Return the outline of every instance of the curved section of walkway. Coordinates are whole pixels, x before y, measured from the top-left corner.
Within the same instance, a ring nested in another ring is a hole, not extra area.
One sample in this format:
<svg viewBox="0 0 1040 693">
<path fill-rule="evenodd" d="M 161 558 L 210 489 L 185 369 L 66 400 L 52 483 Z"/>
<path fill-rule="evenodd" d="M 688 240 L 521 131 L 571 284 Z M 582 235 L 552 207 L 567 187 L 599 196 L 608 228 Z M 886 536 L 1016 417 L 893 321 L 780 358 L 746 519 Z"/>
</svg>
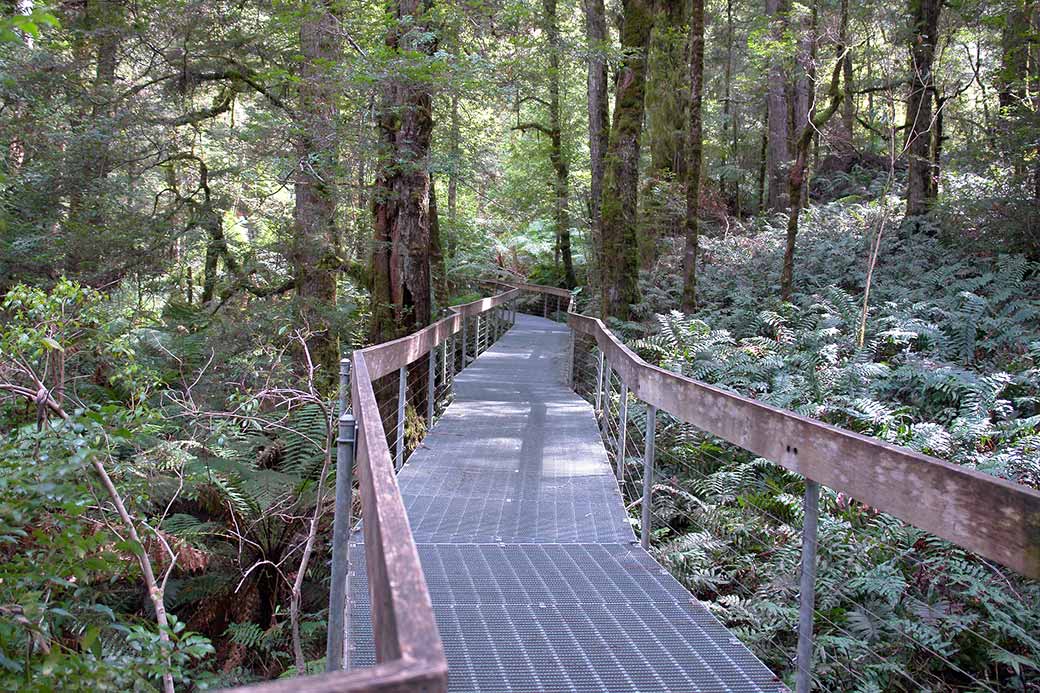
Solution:
<svg viewBox="0 0 1040 693">
<path fill-rule="evenodd" d="M 570 328 L 544 319 L 519 314 L 514 328 L 456 377 L 455 398 L 397 477 L 425 572 L 448 661 L 450 690 L 489 693 L 559 691 L 775 692 L 785 689 L 766 668 L 637 543 L 600 438 L 593 409 L 564 383 Z M 353 664 L 366 667 L 374 662 L 362 545 L 351 546 L 351 612 Z"/>
</svg>

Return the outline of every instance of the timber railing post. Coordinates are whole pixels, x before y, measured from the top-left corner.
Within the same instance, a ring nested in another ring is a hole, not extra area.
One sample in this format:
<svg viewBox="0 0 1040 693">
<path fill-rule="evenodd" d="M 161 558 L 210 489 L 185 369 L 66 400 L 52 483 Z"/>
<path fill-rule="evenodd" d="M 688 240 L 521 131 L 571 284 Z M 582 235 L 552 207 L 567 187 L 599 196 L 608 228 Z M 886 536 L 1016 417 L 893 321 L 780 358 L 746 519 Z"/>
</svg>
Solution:
<svg viewBox="0 0 1040 693">
<path fill-rule="evenodd" d="M 654 471 L 655 441 L 657 407 L 647 404 L 646 439 L 644 461 L 644 467 L 643 490 L 641 514 L 641 534 L 640 543 L 645 550 L 649 548 L 649 542 L 651 527 L 652 488 Z"/>
<path fill-rule="evenodd" d="M 620 403 L 618 424 L 619 428 L 617 453 L 617 477 L 622 483 L 624 479 L 624 470 L 627 430 L 628 394 L 628 385 L 622 380 L 620 392 Z"/>
<path fill-rule="evenodd" d="M 407 366 L 402 366 L 399 370 L 398 404 L 397 411 L 397 432 L 395 450 L 395 469 L 399 471 L 403 465 L 404 459 L 405 415 L 405 409 L 407 385 Z"/>
<path fill-rule="evenodd" d="M 349 669 L 349 613 L 347 604 L 349 564 L 349 541 L 352 507 L 353 468 L 355 455 L 357 426 L 354 417 L 347 410 L 350 387 L 350 360 L 342 359 L 340 365 L 340 381 L 335 496 L 328 623 L 327 628 L 326 671 L 331 672 Z"/>
<path fill-rule="evenodd" d="M 796 693 L 809 693 L 812 685 L 813 621 L 814 608 L 818 518 L 820 487 L 818 483 L 807 478 L 805 491 L 800 586 L 799 635 L 797 649 Z"/>
<path fill-rule="evenodd" d="M 435 404 L 436 372 L 436 346 L 431 346 L 429 353 L 428 378 L 427 417 L 427 430 L 432 428 L 434 416 Z"/>
</svg>

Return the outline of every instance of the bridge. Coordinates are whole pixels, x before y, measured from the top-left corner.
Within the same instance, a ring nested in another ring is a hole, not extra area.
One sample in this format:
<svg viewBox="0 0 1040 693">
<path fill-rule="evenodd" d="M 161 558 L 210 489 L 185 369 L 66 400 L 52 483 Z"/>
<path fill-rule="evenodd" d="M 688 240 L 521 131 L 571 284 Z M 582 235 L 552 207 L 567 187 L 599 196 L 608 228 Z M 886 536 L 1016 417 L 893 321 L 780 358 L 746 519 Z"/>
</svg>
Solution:
<svg viewBox="0 0 1040 693">
<path fill-rule="evenodd" d="M 575 313 L 568 291 L 523 284 L 455 309 L 451 315 L 413 335 L 355 352 L 343 369 L 327 673 L 252 686 L 257 691 L 621 691 L 774 692 L 787 687 L 647 553 L 653 522 L 655 432 L 658 410 L 806 476 L 796 690 L 810 691 L 817 501 L 821 483 L 1033 578 L 1040 576 L 1040 492 L 792 414 L 644 363 L 597 320 Z M 620 493 L 631 406 L 641 402 L 646 412 L 638 537 Z M 593 363 L 594 381 L 588 400 L 574 392 L 581 363 Z M 363 513 L 358 525 L 351 516 L 354 460 Z M 416 445 L 416 429 L 426 429 Z"/>
</svg>

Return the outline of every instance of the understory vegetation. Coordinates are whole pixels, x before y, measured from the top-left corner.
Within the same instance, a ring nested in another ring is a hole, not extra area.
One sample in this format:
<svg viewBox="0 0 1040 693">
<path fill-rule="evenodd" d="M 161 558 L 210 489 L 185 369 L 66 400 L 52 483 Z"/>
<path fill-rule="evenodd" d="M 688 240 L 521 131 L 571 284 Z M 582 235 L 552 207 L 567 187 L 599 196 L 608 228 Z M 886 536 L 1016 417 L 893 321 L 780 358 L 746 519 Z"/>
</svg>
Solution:
<svg viewBox="0 0 1040 693">
<path fill-rule="evenodd" d="M 615 323 L 643 359 L 798 413 L 1035 488 L 1040 488 L 1040 322 L 1035 298 L 1040 292 L 1040 267 L 1020 255 L 971 255 L 926 232 L 894 232 L 882 240 L 864 323 L 863 287 L 873 239 L 863 229 L 876 229 L 884 207 L 835 203 L 811 209 L 800 237 L 799 254 L 806 279 L 790 304 L 771 300 L 770 274 L 783 251 L 783 231 L 764 223 L 735 228 L 728 235 L 706 239 L 702 302 L 696 313 L 660 312 L 675 304 L 682 290 L 673 279 L 675 257 L 665 255 L 645 283 L 647 323 Z M 1036 690 L 1040 683 L 1040 586 L 835 491 L 824 489 L 818 546 L 816 683 L 821 689 L 859 691 Z M 656 556 L 776 671 L 792 671 L 798 619 L 798 586 L 804 482 L 799 476 L 663 415 L 658 427 L 659 466 L 654 513 Z M 636 412 L 631 425 L 645 430 L 645 412 Z M 641 475 L 642 459 L 627 460 L 632 474 Z"/>
</svg>

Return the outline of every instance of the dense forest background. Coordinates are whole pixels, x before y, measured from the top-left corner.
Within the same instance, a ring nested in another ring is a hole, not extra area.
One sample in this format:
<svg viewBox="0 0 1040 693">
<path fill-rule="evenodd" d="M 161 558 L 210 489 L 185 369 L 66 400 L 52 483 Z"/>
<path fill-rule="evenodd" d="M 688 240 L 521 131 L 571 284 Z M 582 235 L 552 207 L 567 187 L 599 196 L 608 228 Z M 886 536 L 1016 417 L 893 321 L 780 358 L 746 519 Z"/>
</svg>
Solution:
<svg viewBox="0 0 1040 693">
<path fill-rule="evenodd" d="M 517 278 L 575 289 L 582 311 L 600 314 L 648 360 L 835 424 L 1040 488 L 1040 8 L 1033 0 L 540 0 L 296 0 L 70 0 L 55 4 L 7 0 L 0 26 L 0 523 L 0 689 L 198 690 L 320 669 L 326 623 L 336 361 L 352 348 L 407 334 L 481 292 L 480 280 Z M 1040 586 L 829 491 L 823 497 L 816 684 L 820 690 L 1040 691 Z M 801 479 L 674 422 L 664 424 L 655 554 L 780 676 L 791 679 L 794 653 Z"/>
</svg>

